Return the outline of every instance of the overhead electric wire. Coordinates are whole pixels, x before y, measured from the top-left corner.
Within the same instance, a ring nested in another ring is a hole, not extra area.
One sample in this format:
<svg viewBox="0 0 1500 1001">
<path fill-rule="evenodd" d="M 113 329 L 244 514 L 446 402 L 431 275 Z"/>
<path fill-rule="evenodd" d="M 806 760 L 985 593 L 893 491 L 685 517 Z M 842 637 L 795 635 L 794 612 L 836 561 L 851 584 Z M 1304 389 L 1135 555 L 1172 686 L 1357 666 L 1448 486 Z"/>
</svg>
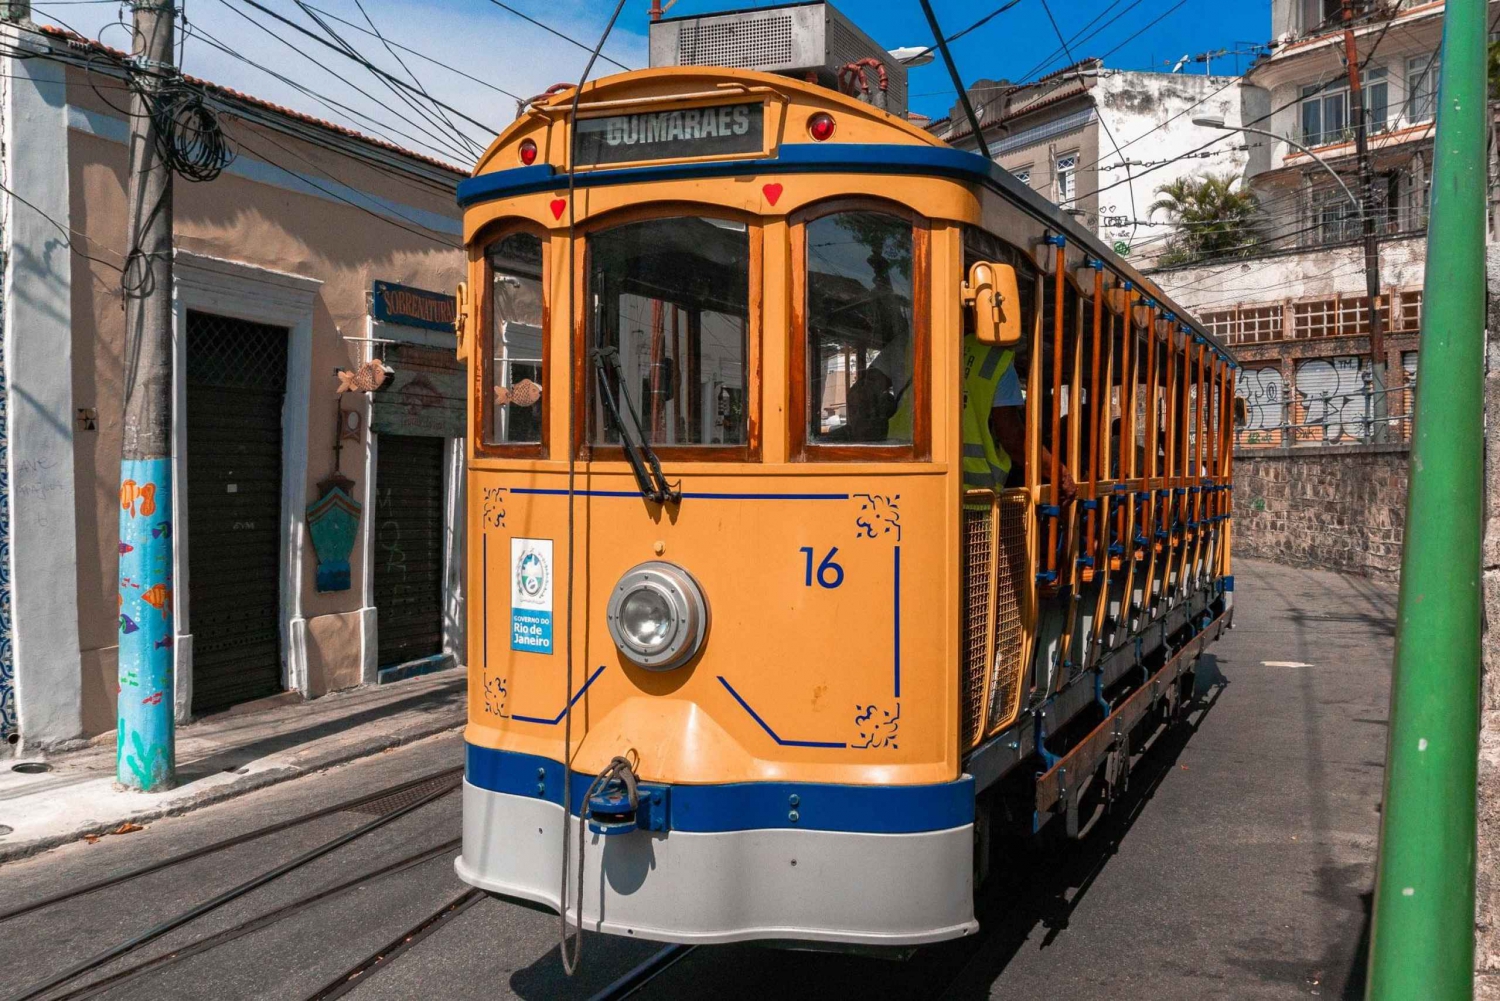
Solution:
<svg viewBox="0 0 1500 1001">
<path fill-rule="evenodd" d="M 522 96 L 500 87 L 494 83 L 468 73 L 409 46 L 386 39 L 382 39 L 387 45 L 416 57 L 479 85 L 519 101 L 526 100 Z M 367 34 L 377 34 L 370 30 L 307 2 L 303 5 L 330 19 Z"/>
<path fill-rule="evenodd" d="M 1269 111 L 1265 114 L 1241 125 L 1248 126 L 1255 126 L 1267 121 L 1280 112 L 1326 90 L 1336 82 L 1347 77 L 1345 73 L 1331 77 L 1317 85 L 1317 90 L 1307 93 L 1299 93 L 1290 100 Z M 1223 133 L 1192 149 L 1183 154 L 1143 171 L 1142 174 L 1149 173 L 1215 145 L 1240 130 L 1227 129 Z M 1361 62 L 1361 69 L 1367 66 L 1378 50 L 1385 34 L 1383 30 L 1370 51 Z M 1096 195 L 1130 181 L 1128 177 L 1125 181 L 1118 181 L 1096 190 Z"/>
<path fill-rule="evenodd" d="M 412 86 L 401 80 L 402 88 L 397 88 L 392 81 L 399 79 L 381 69 L 378 73 L 373 62 L 339 34 L 316 14 L 306 9 L 300 0 L 292 1 L 316 23 L 335 44 L 363 66 L 398 99 L 423 120 L 446 136 L 450 131 L 471 158 L 482 153 L 482 149 L 447 116 L 442 104 L 431 97 L 414 77 Z M 408 92 L 414 89 L 416 93 L 425 98 L 434 109 L 430 111 L 415 100 Z"/>
<path fill-rule="evenodd" d="M 569 43 L 585 52 L 593 53 L 593 49 L 588 45 L 534 18 L 499 0 L 489 0 L 489 2 Z M 631 71 L 632 68 L 600 52 L 597 56 L 625 71 Z"/>
<path fill-rule="evenodd" d="M 91 255 L 81 249 L 73 243 L 73 237 L 79 237 L 88 243 L 99 247 L 106 252 L 113 253 L 125 260 L 124 255 L 103 246 L 83 233 L 66 226 L 12 189 L 0 182 L 0 191 L 29 208 L 59 231 L 63 235 L 65 244 L 74 254 L 123 274 L 124 269 L 120 266 Z"/>
<path fill-rule="evenodd" d="M 383 77 L 400 87 L 416 93 L 415 88 L 367 60 L 344 49 L 255 0 L 237 0 L 256 9 L 326 47 L 365 66 L 370 72 Z M 433 99 L 434 104 L 472 124 L 487 131 L 491 135 L 498 135 L 500 130 L 484 122 L 475 119 L 449 104 Z"/>
<path fill-rule="evenodd" d="M 1023 0 L 1008 0 L 1008 1 L 963 29 L 947 37 L 944 41 L 950 44 L 960 39 L 981 27 L 1000 14 L 1005 12 L 1018 5 Z M 913 56 L 903 61 L 908 64 L 929 55 L 937 49 L 938 45 L 934 43 Z"/>
<path fill-rule="evenodd" d="M 369 100 L 377 107 L 389 113 L 427 138 L 419 140 L 388 125 L 384 127 L 443 156 L 454 157 L 461 161 L 469 156 L 468 151 L 446 136 L 432 131 L 420 122 L 414 121 L 346 77 L 321 62 L 269 27 L 238 8 L 228 0 L 219 0 L 224 6 L 306 60 Z M 276 71 L 260 65 L 218 40 L 213 39 L 221 50 L 274 76 L 283 82 L 307 93 L 303 86 Z M 349 113 L 355 113 L 352 107 L 325 95 L 319 95 L 318 99 L 327 106 L 331 104 L 342 108 Z M 194 33 L 210 38 L 202 28 L 193 24 Z M 360 113 L 368 121 L 377 121 L 371 115 Z"/>
<path fill-rule="evenodd" d="M 1051 10 L 1048 0 L 1039 0 L 1070 62 L 1076 66 L 1071 51 Z M 1116 155 L 1120 155 L 1118 145 L 1104 116 L 1098 116 L 1098 121 L 1115 149 Z M 1132 218 L 1137 218 L 1137 207 L 1135 203 L 1135 194 L 1133 184 L 1129 190 Z M 1124 167 L 1128 179 L 1130 176 L 1130 169 L 1128 165 Z M 1132 238 L 1139 225 L 1132 226 Z M 1077 173 L 1073 177 L 1075 188 L 1077 184 Z M 1187 0 L 1179 0 L 1178 8 Z M 1082 74 L 1080 69 L 1079 74 L 1080 83 L 1082 81 Z M 1076 203 L 1077 195 L 1075 190 L 1074 202 Z"/>
<path fill-rule="evenodd" d="M 236 51 L 195 25 L 190 25 L 190 34 L 214 48 L 262 72 L 304 94 L 323 106 L 335 115 L 346 114 L 357 121 L 362 120 L 378 139 L 401 149 L 404 145 L 391 136 L 398 136 L 408 146 L 425 148 L 430 154 L 442 158 L 454 158 L 455 153 L 445 148 L 436 146 L 421 138 L 396 128 L 331 97 L 320 93 Z"/>
<path fill-rule="evenodd" d="M 264 162 L 312 186 L 329 197 L 346 204 L 386 224 L 452 249 L 462 249 L 462 244 L 443 237 L 416 220 L 399 212 L 390 212 L 413 225 L 406 226 L 321 184 L 301 172 L 292 170 L 246 141 L 241 137 L 237 137 L 236 142 Z M 284 152 L 299 159 L 318 170 L 335 183 L 344 184 L 321 167 L 261 132 L 260 136 Z"/>
</svg>

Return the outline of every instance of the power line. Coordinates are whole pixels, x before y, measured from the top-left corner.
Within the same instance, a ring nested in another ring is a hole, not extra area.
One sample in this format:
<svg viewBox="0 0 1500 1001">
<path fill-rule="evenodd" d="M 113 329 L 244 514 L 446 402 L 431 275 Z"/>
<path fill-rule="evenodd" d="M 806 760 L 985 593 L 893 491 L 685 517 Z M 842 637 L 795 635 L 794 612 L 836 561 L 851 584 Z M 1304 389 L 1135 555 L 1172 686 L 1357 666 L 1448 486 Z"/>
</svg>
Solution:
<svg viewBox="0 0 1500 1001">
<path fill-rule="evenodd" d="M 518 101 L 524 101 L 523 97 L 499 86 L 441 61 L 416 49 L 388 39 L 381 38 L 386 45 L 407 53 L 464 78 L 472 82 Z M 378 33 L 309 3 L 301 4 L 327 18 L 362 32 L 380 37 Z M 117 0 L 108 0 L 108 2 L 117 2 Z"/>
<path fill-rule="evenodd" d="M 427 229 L 419 222 L 399 212 L 391 212 L 413 224 L 406 226 L 323 185 L 305 174 L 290 169 L 242 139 L 236 141 L 264 162 L 313 187 L 329 197 L 348 205 L 386 224 L 452 249 L 461 249 L 461 245 L 444 238 Z M 303 161 L 336 183 L 344 184 L 325 169 L 262 132 L 258 135 L 289 155 Z"/>
<path fill-rule="evenodd" d="M 469 153 L 447 137 L 433 132 L 419 122 L 413 120 L 344 76 L 318 60 L 266 25 L 260 22 L 226 0 L 219 0 L 224 6 L 309 62 L 371 101 L 375 106 L 392 114 L 398 119 L 428 137 L 428 141 L 411 139 L 430 149 L 440 151 L 438 155 L 466 159 Z M 273 70 L 263 67 L 214 38 L 220 49 L 237 58 L 254 66 L 301 90 L 302 86 Z M 331 98 L 325 100 L 354 114 L 353 109 Z M 211 38 L 203 29 L 195 26 L 195 33 Z M 367 120 L 374 121 L 370 116 L 360 114 Z M 408 134 L 391 129 L 409 138 Z"/>
<path fill-rule="evenodd" d="M 589 46 L 554 28 L 498 0 L 489 0 L 496 6 L 542 29 L 584 51 L 592 53 L 593 49 Z M 625 71 L 630 71 L 632 68 L 600 52 L 599 57 Z"/>
<path fill-rule="evenodd" d="M 344 49 L 258 2 L 258 0 L 238 0 L 269 16 L 324 46 L 350 59 L 360 63 L 373 74 L 383 77 L 395 85 L 412 92 L 417 92 L 415 88 L 360 56 Z M 483 129 L 492 135 L 498 135 L 500 130 L 469 116 L 456 108 L 443 102 L 432 99 L 435 105 L 458 116 L 471 124 Z"/>
<path fill-rule="evenodd" d="M 1067 42 L 1064 38 L 1057 22 L 1050 9 L 1049 0 L 1041 0 L 1043 8 L 1070 62 L 1076 66 Z M 1109 127 L 1105 116 L 1098 116 L 1098 120 L 1110 142 L 1115 147 L 1116 155 L 1120 155 L 1118 145 Z M 1137 216 L 1137 208 L 1135 202 L 1134 185 L 1130 187 L 1131 210 L 1132 217 Z M 1130 169 L 1128 164 L 1125 168 L 1128 179 L 1130 176 Z M 1080 83 L 1083 83 L 1082 73 L 1080 69 L 1078 75 Z M 1187 0 L 1179 0 L 1178 7 Z M 1132 227 L 1132 236 L 1137 227 Z M 1077 176 L 1075 172 L 1075 186 Z"/>
<path fill-rule="evenodd" d="M 1000 6 L 963 29 L 948 37 L 944 41 L 950 44 L 962 38 L 987 23 L 995 17 L 1018 5 L 1023 0 L 1010 0 Z M 909 63 L 931 54 L 939 46 L 935 43 L 905 61 Z"/>
<path fill-rule="evenodd" d="M 456 136 L 462 149 L 472 156 L 482 152 L 470 138 L 458 128 L 442 109 L 442 105 L 433 99 L 413 76 L 414 89 L 433 105 L 435 112 L 430 112 L 405 92 L 411 89 L 403 83 L 403 90 L 393 85 L 394 76 L 383 73 L 376 74 L 372 62 L 335 31 L 315 13 L 308 10 L 301 0 L 293 0 L 324 32 L 339 47 L 366 67 L 396 97 L 422 119 L 446 136 L 445 128 Z M 397 62 L 405 69 L 405 65 L 397 56 Z M 360 5 L 361 14 L 365 12 Z"/>
</svg>

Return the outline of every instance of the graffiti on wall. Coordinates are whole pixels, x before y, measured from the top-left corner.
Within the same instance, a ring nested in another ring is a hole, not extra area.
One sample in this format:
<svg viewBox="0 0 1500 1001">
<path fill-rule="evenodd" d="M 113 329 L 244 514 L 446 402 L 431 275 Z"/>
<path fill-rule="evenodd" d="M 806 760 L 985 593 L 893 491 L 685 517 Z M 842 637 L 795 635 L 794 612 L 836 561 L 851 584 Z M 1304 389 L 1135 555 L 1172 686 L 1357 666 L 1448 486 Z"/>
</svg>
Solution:
<svg viewBox="0 0 1500 1001">
<path fill-rule="evenodd" d="M 1238 435 L 1240 446 L 1267 446 L 1280 444 L 1280 427 L 1284 422 L 1286 395 L 1285 384 L 1277 367 L 1265 367 L 1258 369 L 1246 369 L 1241 372 L 1235 384 L 1235 395 L 1245 401 L 1245 422 Z"/>
<path fill-rule="evenodd" d="M 1365 440 L 1370 434 L 1367 361 L 1359 356 L 1343 356 L 1326 359 L 1314 359 L 1302 362 L 1297 366 L 1295 379 L 1297 422 L 1300 426 L 1294 430 L 1295 441 L 1307 443 L 1339 444 Z"/>
</svg>

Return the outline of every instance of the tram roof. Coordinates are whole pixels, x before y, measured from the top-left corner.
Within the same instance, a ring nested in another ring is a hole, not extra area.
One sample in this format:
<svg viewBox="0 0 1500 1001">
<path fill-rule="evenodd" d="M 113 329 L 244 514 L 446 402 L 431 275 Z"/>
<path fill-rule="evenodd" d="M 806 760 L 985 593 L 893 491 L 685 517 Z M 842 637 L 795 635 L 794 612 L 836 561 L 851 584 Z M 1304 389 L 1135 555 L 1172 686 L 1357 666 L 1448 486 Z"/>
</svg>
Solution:
<svg viewBox="0 0 1500 1001">
<path fill-rule="evenodd" d="M 976 153 L 959 150 L 909 122 L 826 87 L 775 74 L 749 70 L 696 66 L 674 66 L 631 71 L 599 78 L 584 85 L 578 111 L 587 112 L 605 102 L 625 109 L 630 97 L 668 99 L 686 83 L 746 85 L 804 97 L 816 103 L 840 105 L 857 114 L 883 116 L 883 124 L 913 142 L 884 144 L 836 142 L 782 143 L 772 156 L 730 160 L 662 162 L 636 166 L 593 168 L 576 172 L 573 183 L 582 188 L 657 181 L 788 173 L 854 173 L 939 177 L 980 185 L 1003 196 L 1026 213 L 1105 265 L 1119 277 L 1147 294 L 1235 365 L 1233 353 L 1145 275 L 1118 255 L 1093 232 L 992 161 Z M 545 163 L 502 169 L 487 169 L 516 133 L 528 129 L 536 121 L 570 113 L 577 87 L 570 86 L 532 100 L 530 108 L 496 138 L 477 162 L 472 176 L 457 185 L 460 208 L 497 199 L 554 190 L 567 182 L 567 172 Z"/>
</svg>

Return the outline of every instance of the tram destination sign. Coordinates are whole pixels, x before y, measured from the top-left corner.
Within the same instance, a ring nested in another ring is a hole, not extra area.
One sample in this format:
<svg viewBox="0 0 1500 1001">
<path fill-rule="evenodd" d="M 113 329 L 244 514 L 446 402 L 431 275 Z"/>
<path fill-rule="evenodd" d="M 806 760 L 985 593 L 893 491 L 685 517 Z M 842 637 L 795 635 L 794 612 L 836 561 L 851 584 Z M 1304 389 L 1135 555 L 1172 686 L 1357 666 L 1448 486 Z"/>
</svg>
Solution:
<svg viewBox="0 0 1500 1001">
<path fill-rule="evenodd" d="M 759 153 L 764 149 L 763 105 L 758 102 L 699 108 L 633 113 L 624 115 L 581 119 L 577 127 L 577 163 L 581 166 L 596 166 L 628 162 Z"/>
</svg>

